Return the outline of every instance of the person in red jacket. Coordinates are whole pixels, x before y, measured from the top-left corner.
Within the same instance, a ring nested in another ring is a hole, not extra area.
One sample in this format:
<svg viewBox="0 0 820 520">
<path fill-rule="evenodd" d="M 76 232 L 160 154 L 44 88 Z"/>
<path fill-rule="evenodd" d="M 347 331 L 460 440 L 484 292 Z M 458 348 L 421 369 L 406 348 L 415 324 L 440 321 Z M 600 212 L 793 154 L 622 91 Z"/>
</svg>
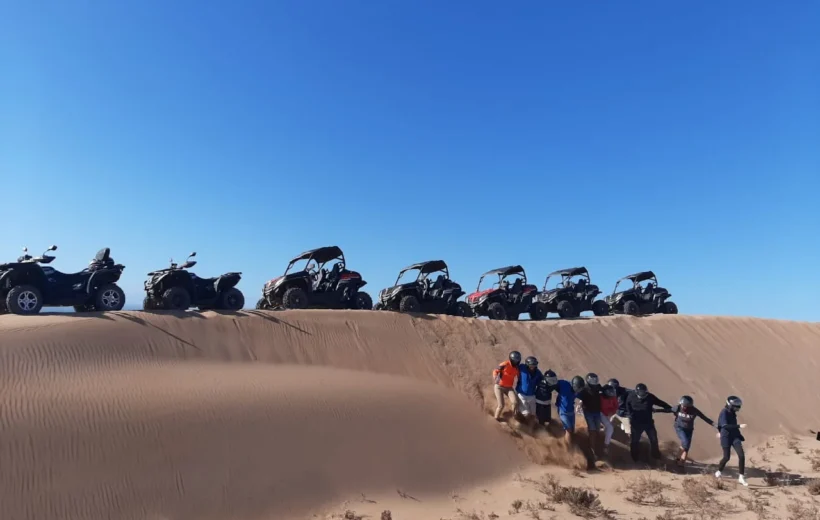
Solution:
<svg viewBox="0 0 820 520">
<path fill-rule="evenodd" d="M 512 351 L 509 355 L 509 359 L 501 363 L 497 368 L 493 370 L 494 386 L 494 391 L 497 402 L 497 406 L 495 414 L 495 418 L 498 422 L 502 420 L 502 412 L 504 408 L 504 398 L 506 394 L 512 406 L 514 414 L 518 407 L 518 399 L 516 393 L 516 389 L 520 375 L 519 367 L 521 360 L 521 354 L 517 351 Z"/>
<path fill-rule="evenodd" d="M 601 422 L 604 427 L 605 432 L 604 447 L 604 455 L 608 455 L 610 443 L 614 432 L 614 428 L 610 419 L 618 413 L 619 403 L 616 393 L 616 389 L 612 386 L 607 384 L 602 387 L 601 400 Z"/>
</svg>

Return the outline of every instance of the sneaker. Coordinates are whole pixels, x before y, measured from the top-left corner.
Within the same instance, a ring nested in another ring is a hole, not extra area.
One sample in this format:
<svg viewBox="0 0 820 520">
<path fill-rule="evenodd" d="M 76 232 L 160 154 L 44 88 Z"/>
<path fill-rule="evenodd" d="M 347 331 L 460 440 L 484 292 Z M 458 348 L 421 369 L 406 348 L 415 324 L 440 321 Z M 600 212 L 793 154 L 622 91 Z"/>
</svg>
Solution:
<svg viewBox="0 0 820 520">
<path fill-rule="evenodd" d="M 745 479 L 744 475 L 739 475 L 738 480 L 741 485 L 748 487 L 748 484 Z"/>
<path fill-rule="evenodd" d="M 715 474 L 715 478 L 720 479 L 722 475 L 721 472 L 722 471 L 716 471 Z"/>
</svg>

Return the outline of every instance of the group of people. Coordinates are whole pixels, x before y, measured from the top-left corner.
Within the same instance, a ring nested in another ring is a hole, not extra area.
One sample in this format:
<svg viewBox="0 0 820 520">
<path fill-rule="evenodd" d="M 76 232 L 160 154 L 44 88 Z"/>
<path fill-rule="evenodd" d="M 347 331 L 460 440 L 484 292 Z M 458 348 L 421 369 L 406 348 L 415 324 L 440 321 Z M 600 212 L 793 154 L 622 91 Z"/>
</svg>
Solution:
<svg viewBox="0 0 820 520">
<path fill-rule="evenodd" d="M 585 378 L 577 374 L 569 380 L 560 379 L 553 370 L 540 371 L 536 357 L 530 356 L 523 360 L 519 351 L 511 351 L 507 360 L 493 370 L 494 390 L 497 401 L 495 419 L 501 421 L 506 399 L 510 402 L 514 412 L 522 422 L 546 426 L 552 422 L 552 394 L 556 394 L 554 405 L 567 440 L 571 442 L 575 429 L 576 413 L 582 413 L 587 424 L 593 459 L 600 442 L 600 433 L 603 428 L 603 456 L 607 455 L 614 432 L 614 423 L 619 423 L 621 428 L 630 438 L 630 449 L 632 460 L 638 462 L 640 441 L 644 433 L 648 436 L 652 458 L 661 458 L 653 413 L 672 413 L 675 418 L 674 427 L 680 442 L 680 450 L 677 461 L 681 466 L 685 464 L 692 443 L 695 419 L 699 419 L 717 429 L 724 455 L 714 476 L 720 478 L 734 448 L 738 456 L 739 482 L 745 486 L 745 456 L 742 443 L 745 439 L 740 431 L 747 425 L 738 423 L 737 416 L 743 402 L 738 396 L 729 396 L 716 424 L 695 406 L 693 398 L 685 394 L 674 407 L 649 392 L 646 384 L 640 382 L 633 390 L 622 387 L 617 379 L 612 378 L 602 385 L 596 373 L 589 373 Z"/>
</svg>

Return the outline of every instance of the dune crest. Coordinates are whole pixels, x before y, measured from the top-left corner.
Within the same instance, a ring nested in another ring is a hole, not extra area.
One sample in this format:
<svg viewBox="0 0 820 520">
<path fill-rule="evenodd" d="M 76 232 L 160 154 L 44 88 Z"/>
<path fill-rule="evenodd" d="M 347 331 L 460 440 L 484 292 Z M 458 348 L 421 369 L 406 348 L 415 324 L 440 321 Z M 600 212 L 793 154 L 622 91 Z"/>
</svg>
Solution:
<svg viewBox="0 0 820 520">
<path fill-rule="evenodd" d="M 346 494 L 403 486 L 431 490 L 496 477 L 527 461 L 523 453 L 484 412 L 493 407 L 489 372 L 513 348 L 539 357 L 542 368 L 552 367 L 562 378 L 593 371 L 603 378 L 618 377 L 623 384 L 647 383 L 656 395 L 673 403 L 683 392 L 694 396 L 697 405 L 714 419 L 728 393 L 742 395 L 749 442 L 780 433 L 802 432 L 820 425 L 820 410 L 806 404 L 817 395 L 815 378 L 820 362 L 820 324 L 755 319 L 669 316 L 518 323 L 360 311 L 246 311 L 235 314 L 118 312 L 110 314 L 0 317 L 0 493 L 7 518 L 258 518 L 299 513 Z M 710 431 L 702 424 L 693 453 L 696 457 L 716 455 L 718 447 Z M 667 415 L 659 418 L 661 437 L 674 439 Z M 547 441 L 532 458 L 548 457 L 554 446 Z"/>
</svg>

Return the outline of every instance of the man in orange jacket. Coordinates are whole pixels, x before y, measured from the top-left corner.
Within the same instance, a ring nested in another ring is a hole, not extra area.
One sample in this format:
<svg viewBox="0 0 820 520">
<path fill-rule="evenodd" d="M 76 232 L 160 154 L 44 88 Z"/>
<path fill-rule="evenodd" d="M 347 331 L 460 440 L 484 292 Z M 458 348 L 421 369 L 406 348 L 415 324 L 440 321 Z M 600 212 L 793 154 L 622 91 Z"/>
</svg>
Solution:
<svg viewBox="0 0 820 520">
<path fill-rule="evenodd" d="M 520 376 L 519 367 L 521 360 L 521 354 L 517 351 L 512 351 L 509 355 L 509 359 L 501 364 L 493 370 L 494 386 L 494 391 L 497 402 L 497 408 L 495 414 L 495 418 L 498 422 L 502 420 L 501 416 L 504 406 L 504 396 L 506 395 L 510 402 L 513 408 L 513 413 L 517 410 L 518 401 L 515 390 Z"/>
</svg>

